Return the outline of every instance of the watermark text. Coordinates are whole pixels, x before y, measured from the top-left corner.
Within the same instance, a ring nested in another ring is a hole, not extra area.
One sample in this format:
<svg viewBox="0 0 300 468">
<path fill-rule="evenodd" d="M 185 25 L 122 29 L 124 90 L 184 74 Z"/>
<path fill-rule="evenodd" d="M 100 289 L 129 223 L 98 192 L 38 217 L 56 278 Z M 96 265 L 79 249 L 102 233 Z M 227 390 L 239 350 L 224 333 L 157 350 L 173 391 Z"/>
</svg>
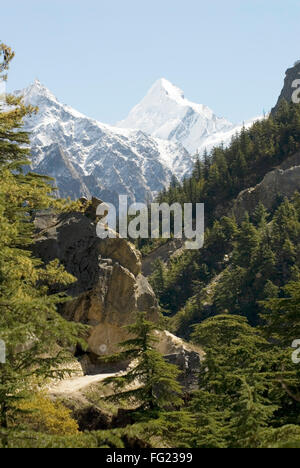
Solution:
<svg viewBox="0 0 300 468">
<path fill-rule="evenodd" d="M 126 195 L 119 196 L 119 204 L 118 211 L 113 204 L 107 203 L 102 203 L 98 206 L 96 214 L 100 219 L 97 225 L 97 236 L 102 239 L 118 237 L 136 239 L 159 239 L 157 238 L 169 239 L 173 237 L 176 239 L 185 239 L 185 248 L 189 250 L 194 250 L 202 248 L 204 243 L 204 204 L 198 203 L 197 204 L 185 203 L 182 207 L 180 203 L 175 203 L 170 206 L 166 203 L 153 203 L 148 206 L 143 203 L 135 203 L 128 206 L 128 200 Z"/>
</svg>

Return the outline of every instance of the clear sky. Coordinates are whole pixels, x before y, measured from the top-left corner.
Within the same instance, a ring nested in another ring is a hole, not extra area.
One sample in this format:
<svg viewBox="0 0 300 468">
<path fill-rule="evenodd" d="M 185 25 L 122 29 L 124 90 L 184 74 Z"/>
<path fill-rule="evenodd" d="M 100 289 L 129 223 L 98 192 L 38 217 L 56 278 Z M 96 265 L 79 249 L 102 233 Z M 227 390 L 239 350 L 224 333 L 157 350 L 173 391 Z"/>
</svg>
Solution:
<svg viewBox="0 0 300 468">
<path fill-rule="evenodd" d="M 144 95 L 156 79 L 164 77 L 183 89 L 188 99 L 208 105 L 219 115 L 237 123 L 267 111 L 274 105 L 282 86 L 285 70 L 300 58 L 300 0 L 74 0 L 0 0 L 1 13 L 0 40 L 15 48 L 16 56 L 11 68 L 8 86 L 10 90 L 24 88 L 37 77 L 63 102 L 88 115 L 106 123 L 113 123 L 125 117 L 129 111 Z"/>
</svg>

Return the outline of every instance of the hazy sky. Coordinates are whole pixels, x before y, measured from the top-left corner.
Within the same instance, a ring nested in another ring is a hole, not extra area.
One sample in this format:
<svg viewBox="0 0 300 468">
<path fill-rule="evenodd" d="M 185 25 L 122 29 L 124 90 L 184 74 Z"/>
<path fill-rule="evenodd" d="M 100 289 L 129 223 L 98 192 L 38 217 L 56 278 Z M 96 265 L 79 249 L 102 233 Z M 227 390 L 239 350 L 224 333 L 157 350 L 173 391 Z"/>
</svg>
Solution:
<svg viewBox="0 0 300 468">
<path fill-rule="evenodd" d="M 188 99 L 208 105 L 219 115 L 236 122 L 248 119 L 270 109 L 274 105 L 282 86 L 285 70 L 300 58 L 300 0 L 75 0 L 0 0 L 1 13 L 0 40 L 15 48 L 16 56 L 11 68 L 8 85 L 10 90 L 24 88 L 37 77 L 63 102 L 90 116 L 107 123 L 113 123 L 125 117 L 129 111 L 144 95 L 155 80 L 163 76 L 183 89 Z"/>
</svg>

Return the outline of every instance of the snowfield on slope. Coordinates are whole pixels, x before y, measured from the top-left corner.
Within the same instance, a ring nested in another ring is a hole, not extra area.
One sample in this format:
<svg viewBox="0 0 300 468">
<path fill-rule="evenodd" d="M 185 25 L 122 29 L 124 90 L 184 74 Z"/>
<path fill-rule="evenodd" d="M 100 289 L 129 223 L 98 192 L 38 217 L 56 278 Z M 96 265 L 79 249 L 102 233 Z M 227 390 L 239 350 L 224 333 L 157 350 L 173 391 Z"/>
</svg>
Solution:
<svg viewBox="0 0 300 468">
<path fill-rule="evenodd" d="M 188 150 L 190 154 L 203 153 L 204 149 L 210 150 L 213 146 L 218 145 L 223 142 L 225 145 L 229 143 L 233 135 L 242 128 L 242 125 L 235 125 L 223 118 L 217 117 L 210 108 L 204 105 L 194 103 L 185 98 L 183 91 L 164 78 L 160 78 L 152 87 L 142 101 L 131 110 L 127 118 L 117 123 L 118 127 L 139 129 L 149 135 L 182 144 Z M 246 127 L 252 123 L 254 119 L 245 123 Z"/>
<path fill-rule="evenodd" d="M 107 125 L 85 116 L 71 107 L 62 103 L 43 85 L 37 79 L 30 87 L 16 93 L 24 95 L 25 103 L 38 106 L 39 110 L 37 114 L 25 119 L 25 129 L 31 133 L 32 169 L 39 173 L 52 177 L 59 190 L 58 195 L 74 199 L 84 196 L 88 198 L 95 196 L 112 203 L 118 204 L 118 195 L 127 195 L 130 202 L 152 200 L 156 194 L 168 187 L 173 175 L 180 180 L 191 173 L 197 152 L 202 153 L 221 143 L 228 144 L 235 133 L 241 129 L 241 125 L 235 126 L 225 119 L 217 117 L 208 107 L 188 101 L 181 90 L 165 79 L 161 79 L 155 83 L 142 101 L 130 113 L 128 118 L 113 126 Z M 252 121 L 245 125 L 251 125 Z"/>
<path fill-rule="evenodd" d="M 32 169 L 40 173 L 49 175 L 55 179 L 61 196 L 70 196 L 74 198 L 81 196 L 101 196 L 105 193 L 128 195 L 131 201 L 144 201 L 161 190 L 169 184 L 173 174 L 179 178 L 191 171 L 192 159 L 189 153 L 179 144 L 161 140 L 147 135 L 140 130 L 120 129 L 106 125 L 84 116 L 71 108 L 60 103 L 51 92 L 38 81 L 18 94 L 24 94 L 25 103 L 39 106 L 39 112 L 26 120 L 26 130 L 31 133 L 32 159 Z"/>
</svg>

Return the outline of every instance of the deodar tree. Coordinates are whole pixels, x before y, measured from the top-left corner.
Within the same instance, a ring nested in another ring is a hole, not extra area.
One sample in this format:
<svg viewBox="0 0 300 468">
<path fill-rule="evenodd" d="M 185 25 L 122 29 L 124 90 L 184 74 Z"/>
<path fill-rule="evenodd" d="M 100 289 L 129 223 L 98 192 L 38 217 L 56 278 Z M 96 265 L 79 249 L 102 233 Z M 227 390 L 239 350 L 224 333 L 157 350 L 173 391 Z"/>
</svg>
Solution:
<svg viewBox="0 0 300 468">
<path fill-rule="evenodd" d="M 33 257 L 30 249 L 34 238 L 33 214 L 39 210 L 57 206 L 57 202 L 51 195 L 53 189 L 47 178 L 23 170 L 24 166 L 28 165 L 30 156 L 29 135 L 22 129 L 24 116 L 29 116 L 38 110 L 24 104 L 21 97 L 6 94 L 0 100 L 0 339 L 6 344 L 6 362 L 0 365 L 0 430 L 3 437 L 13 425 L 14 417 L 19 410 L 21 400 L 27 397 L 35 380 L 41 377 L 61 376 L 65 373 L 61 366 L 66 360 L 65 345 L 76 344 L 81 327 L 65 321 L 57 311 L 57 305 L 68 299 L 62 294 L 50 294 L 49 286 L 56 285 L 65 286 L 75 281 L 56 260 L 45 266 L 41 260 Z M 9 47 L 0 43 L 0 74 L 2 82 L 7 77 L 3 75 L 14 55 Z"/>
</svg>

